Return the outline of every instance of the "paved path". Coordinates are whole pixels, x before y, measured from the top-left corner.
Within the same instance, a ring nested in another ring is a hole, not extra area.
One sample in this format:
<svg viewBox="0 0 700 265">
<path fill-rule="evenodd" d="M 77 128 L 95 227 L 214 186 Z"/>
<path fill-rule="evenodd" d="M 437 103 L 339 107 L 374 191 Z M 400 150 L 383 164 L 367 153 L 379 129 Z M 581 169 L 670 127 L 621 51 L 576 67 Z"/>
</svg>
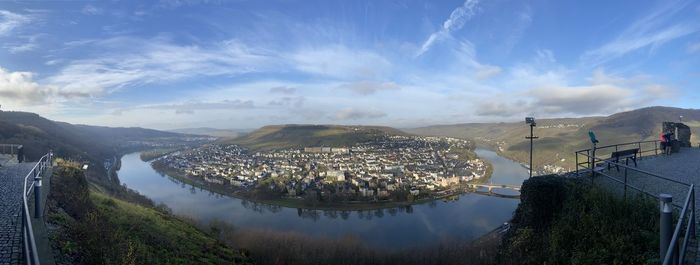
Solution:
<svg viewBox="0 0 700 265">
<path fill-rule="evenodd" d="M 638 169 L 682 182 L 695 184 L 695 199 L 697 208 L 700 209 L 700 148 L 682 148 L 680 152 L 669 155 L 661 155 L 643 158 L 638 163 Z M 627 183 L 656 195 L 663 193 L 671 194 L 673 197 L 673 203 L 680 206 L 684 204 L 687 196 L 688 186 L 657 178 L 641 173 L 630 170 L 627 173 Z M 597 177 L 595 182 L 604 183 L 608 187 L 619 192 L 624 192 L 623 185 L 603 177 Z M 613 167 L 609 173 L 623 182 L 625 173 L 622 167 L 619 172 Z M 700 264 L 700 255 L 696 255 L 696 264 Z M 700 210 L 696 212 L 696 220 L 700 219 Z M 627 189 L 628 195 L 637 193 Z"/>
<path fill-rule="evenodd" d="M 6 164 L 0 168 L 0 264 L 20 264 L 22 257 L 21 253 L 22 249 L 21 238 L 21 214 L 23 181 L 25 176 L 36 163 L 22 163 L 18 164 Z"/>
</svg>

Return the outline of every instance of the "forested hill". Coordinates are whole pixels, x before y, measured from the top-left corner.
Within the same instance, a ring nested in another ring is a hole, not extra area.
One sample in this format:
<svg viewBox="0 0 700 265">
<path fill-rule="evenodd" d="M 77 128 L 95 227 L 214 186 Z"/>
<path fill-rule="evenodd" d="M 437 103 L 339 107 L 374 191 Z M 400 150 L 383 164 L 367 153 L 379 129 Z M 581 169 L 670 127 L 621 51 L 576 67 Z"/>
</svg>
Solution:
<svg viewBox="0 0 700 265">
<path fill-rule="evenodd" d="M 313 146 L 327 146 L 331 147 L 346 146 L 377 139 L 393 135 L 408 135 L 407 133 L 397 129 L 389 127 L 377 126 L 355 126 L 333 125 L 274 125 L 263 127 L 241 137 L 231 140 L 223 141 L 223 143 L 238 144 L 248 147 L 255 150 L 265 150 L 291 148 L 299 148 Z"/>
<path fill-rule="evenodd" d="M 0 111 L 0 143 L 22 144 L 25 148 L 25 154 L 30 160 L 34 160 L 44 154 L 50 149 L 60 156 L 100 161 L 113 156 L 121 148 L 128 147 L 128 142 L 150 140 L 158 138 L 182 136 L 179 134 L 141 128 L 116 128 L 82 125 L 77 125 L 49 120 L 33 113 Z"/>
<path fill-rule="evenodd" d="M 679 116 L 683 116 L 683 122 L 691 128 L 693 135 L 690 141 L 696 146 L 700 140 L 700 110 L 665 107 L 649 107 L 601 117 L 566 118 L 556 119 L 538 119 L 535 133 L 540 139 L 535 140 L 535 166 L 546 164 L 557 165 L 567 168 L 574 168 L 573 155 L 575 150 L 589 148 L 590 144 L 587 134 L 589 130 L 593 130 L 596 134 L 602 145 L 656 139 L 661 131 L 661 124 L 665 121 L 679 121 Z M 527 162 L 529 155 L 529 143 L 524 137 L 529 134 L 529 128 L 524 121 L 508 123 L 479 123 L 444 125 L 431 126 L 405 130 L 408 132 L 421 135 L 435 135 L 474 139 L 481 144 L 499 148 L 503 154 L 520 162 Z"/>
</svg>

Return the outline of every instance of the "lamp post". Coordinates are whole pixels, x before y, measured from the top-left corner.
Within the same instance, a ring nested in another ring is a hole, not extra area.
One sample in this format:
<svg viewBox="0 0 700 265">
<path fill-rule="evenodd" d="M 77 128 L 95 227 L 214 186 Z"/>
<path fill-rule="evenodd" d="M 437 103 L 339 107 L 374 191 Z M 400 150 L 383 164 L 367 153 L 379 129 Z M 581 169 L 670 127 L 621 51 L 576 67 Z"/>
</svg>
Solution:
<svg viewBox="0 0 700 265">
<path fill-rule="evenodd" d="M 536 126 L 535 118 L 533 117 L 527 117 L 525 118 L 526 124 L 530 125 L 530 136 L 528 137 L 526 136 L 525 138 L 530 140 L 530 156 L 529 171 L 529 175 L 530 179 L 532 177 L 533 167 L 533 140 L 539 138 L 533 135 L 534 131 L 534 127 Z"/>
</svg>

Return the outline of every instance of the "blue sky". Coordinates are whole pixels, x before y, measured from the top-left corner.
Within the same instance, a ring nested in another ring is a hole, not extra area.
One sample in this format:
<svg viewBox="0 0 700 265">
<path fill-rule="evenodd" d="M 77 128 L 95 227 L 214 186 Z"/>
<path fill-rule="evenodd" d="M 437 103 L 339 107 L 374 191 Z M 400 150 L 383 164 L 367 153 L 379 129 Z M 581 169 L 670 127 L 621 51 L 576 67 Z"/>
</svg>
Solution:
<svg viewBox="0 0 700 265">
<path fill-rule="evenodd" d="M 0 103 L 5 110 L 32 111 L 53 119 L 75 123 L 117 126 L 139 126 L 162 129 L 190 127 L 253 128 L 269 124 L 304 123 L 329 124 L 369 124 L 410 127 L 434 124 L 520 120 L 525 114 L 540 117 L 568 117 L 602 115 L 656 104 L 700 109 L 700 1 L 508 1 L 498 0 L 436 1 L 181 1 L 0 1 Z"/>
</svg>

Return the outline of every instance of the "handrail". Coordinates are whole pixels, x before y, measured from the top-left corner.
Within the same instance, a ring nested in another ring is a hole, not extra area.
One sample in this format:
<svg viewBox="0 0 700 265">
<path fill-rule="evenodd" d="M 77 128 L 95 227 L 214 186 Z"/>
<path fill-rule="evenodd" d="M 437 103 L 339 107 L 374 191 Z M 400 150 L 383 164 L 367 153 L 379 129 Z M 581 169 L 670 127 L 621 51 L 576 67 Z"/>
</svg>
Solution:
<svg viewBox="0 0 700 265">
<path fill-rule="evenodd" d="M 681 209 L 672 237 L 665 255 L 662 259 L 663 265 L 671 264 L 675 264 L 674 257 L 678 259 L 679 264 L 684 263 L 691 234 L 694 236 L 695 230 L 696 213 L 695 204 L 695 188 L 694 184 L 676 180 L 630 166 L 622 163 L 596 157 L 591 154 L 591 149 L 583 149 L 575 152 L 576 158 L 576 172 L 578 177 L 580 166 L 591 171 L 591 178 L 598 174 L 606 177 L 625 186 L 625 192 L 628 187 L 655 198 L 660 197 L 628 183 L 627 180 L 627 171 L 629 170 L 684 186 L 688 188 L 683 205 L 670 204 Z M 607 166 L 612 166 L 624 168 L 624 181 L 618 179 L 604 172 Z M 645 141 L 641 142 L 637 142 L 605 146 L 600 148 L 620 147 L 619 146 L 636 144 L 641 147 L 642 143 L 658 142 L 656 141 Z M 685 222 L 686 227 L 682 243 L 679 240 Z M 586 162 L 578 163 L 579 154 L 586 158 Z M 596 165 L 603 162 L 605 166 L 600 169 L 596 169 Z M 644 152 L 658 152 L 658 145 L 655 144 L 655 150 L 648 150 Z"/>
<path fill-rule="evenodd" d="M 34 178 L 42 175 L 51 164 L 52 158 L 52 154 L 48 153 L 39 160 L 24 178 L 24 182 L 22 196 L 23 201 L 22 218 L 23 240 L 25 264 L 40 264 L 37 248 L 32 226 L 30 212 L 29 214 L 28 200 L 27 198 L 31 193 L 35 184 Z M 31 178 L 31 183 L 28 190 L 27 187 L 27 181 Z M 41 203 L 39 200 L 34 203 Z"/>
<path fill-rule="evenodd" d="M 579 168 L 583 166 L 585 169 L 585 166 L 591 167 L 590 163 L 594 163 L 596 161 L 591 161 L 590 157 L 592 152 L 594 156 L 597 151 L 599 155 L 601 151 L 606 152 L 609 150 L 607 149 L 615 148 L 615 151 L 618 151 L 620 146 L 625 146 L 636 145 L 638 148 L 639 159 L 640 158 L 644 157 L 644 154 L 654 152 L 654 155 L 658 155 L 659 151 L 659 140 L 646 140 L 648 141 L 628 142 L 626 143 L 609 145 L 575 151 L 576 170 L 577 176 L 579 172 Z M 643 150 L 643 145 L 649 144 L 654 142 L 654 149 Z M 579 156 L 582 155 L 588 157 L 585 161 L 579 162 Z"/>
<path fill-rule="evenodd" d="M 659 140 L 648 140 L 646 141 L 629 142 L 627 143 L 615 144 L 604 146 L 598 147 L 595 149 L 603 149 L 618 146 L 630 145 L 647 143 L 660 142 Z M 591 150 L 589 149 L 585 149 L 584 150 L 580 150 L 580 151 Z"/>
<path fill-rule="evenodd" d="M 681 253 L 675 253 L 678 242 L 678 237 L 680 236 L 680 232 L 689 207 L 691 196 L 694 192 L 694 184 L 691 184 L 688 195 L 687 196 L 678 220 L 670 243 L 663 261 L 663 265 L 670 264 L 673 257 L 677 254 L 682 258 L 685 258 L 687 244 L 688 242 L 688 236 L 690 233 L 690 226 L 688 226 L 688 230 L 686 230 L 686 235 L 683 244 L 684 248 L 678 251 Z M 695 216 L 695 209 L 691 209 L 691 215 L 688 223 L 691 224 L 694 222 Z M 679 263 L 684 263 L 683 259 L 679 259 Z"/>
</svg>

